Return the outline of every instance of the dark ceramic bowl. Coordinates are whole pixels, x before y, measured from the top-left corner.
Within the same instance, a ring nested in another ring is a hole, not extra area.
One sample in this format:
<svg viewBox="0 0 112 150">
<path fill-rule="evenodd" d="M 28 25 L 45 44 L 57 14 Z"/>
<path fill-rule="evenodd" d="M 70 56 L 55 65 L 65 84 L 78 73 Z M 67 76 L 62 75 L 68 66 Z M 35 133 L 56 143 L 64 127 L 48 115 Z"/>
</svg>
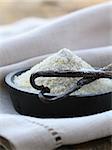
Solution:
<svg viewBox="0 0 112 150">
<path fill-rule="evenodd" d="M 99 95 L 84 96 L 77 96 L 71 95 L 67 97 L 62 100 L 58 100 L 51 103 L 45 103 L 42 101 L 40 99 L 38 95 L 39 92 L 35 93 L 28 92 L 23 89 L 17 87 L 14 82 L 14 77 L 17 76 L 26 71 L 27 70 L 17 70 L 17 71 L 10 73 L 5 77 L 5 83 L 7 87 L 11 97 L 14 107 L 18 113 L 31 116 L 45 118 L 53 118 L 72 117 L 76 117 L 90 115 L 107 111 L 112 109 L 112 93 L 107 93 Z M 54 97 L 54 95 L 52 95 L 49 93 L 45 95 L 50 98 Z"/>
</svg>

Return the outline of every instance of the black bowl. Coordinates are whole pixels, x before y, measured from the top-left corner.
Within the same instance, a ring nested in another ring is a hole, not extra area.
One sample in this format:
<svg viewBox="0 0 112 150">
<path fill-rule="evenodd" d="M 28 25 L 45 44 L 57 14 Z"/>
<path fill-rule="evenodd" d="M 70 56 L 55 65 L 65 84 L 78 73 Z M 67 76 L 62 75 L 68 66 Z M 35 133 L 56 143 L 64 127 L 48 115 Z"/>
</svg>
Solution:
<svg viewBox="0 0 112 150">
<path fill-rule="evenodd" d="M 66 98 L 65 98 L 62 100 L 55 101 L 51 103 L 45 103 L 39 99 L 38 95 L 38 91 L 37 93 L 34 93 L 28 92 L 23 89 L 17 87 L 14 82 L 14 77 L 17 76 L 26 71 L 26 70 L 18 70 L 8 74 L 5 78 L 5 82 L 6 86 L 7 87 L 11 97 L 14 107 L 18 113 L 31 116 L 45 118 L 53 118 L 72 117 L 76 117 L 90 115 L 107 111 L 112 109 L 112 92 L 99 95 L 84 96 L 77 96 L 71 95 Z M 45 94 L 50 98 L 54 96 L 50 94 Z"/>
</svg>

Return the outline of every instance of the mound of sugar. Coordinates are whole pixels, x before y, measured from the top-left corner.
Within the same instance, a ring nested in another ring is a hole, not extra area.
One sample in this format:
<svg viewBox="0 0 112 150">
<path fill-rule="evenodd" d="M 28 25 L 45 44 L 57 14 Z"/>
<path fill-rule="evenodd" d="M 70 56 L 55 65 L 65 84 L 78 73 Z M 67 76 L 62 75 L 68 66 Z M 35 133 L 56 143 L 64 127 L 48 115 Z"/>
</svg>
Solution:
<svg viewBox="0 0 112 150">
<path fill-rule="evenodd" d="M 34 73 L 38 71 L 44 71 L 51 70 L 55 71 L 66 70 L 76 71 L 81 70 L 87 70 L 89 69 L 94 70 L 94 68 L 79 57 L 77 56 L 69 50 L 67 49 L 63 49 L 58 52 L 50 56 L 44 60 L 33 67 L 29 70 L 19 76 L 16 76 L 15 79 L 15 83 L 18 87 L 26 89 L 29 91 L 34 92 L 36 92 L 36 90 L 32 88 L 29 80 L 32 73 Z M 56 94 L 62 93 L 64 92 L 76 83 L 80 78 L 70 78 L 64 77 L 66 78 L 56 77 L 40 77 L 35 80 L 35 81 L 37 85 L 43 85 L 48 87 L 51 89 L 51 93 Z M 84 86 L 79 90 L 73 93 L 73 94 L 78 95 L 94 95 L 102 93 L 111 92 L 112 90 L 112 80 L 110 79 L 105 79 L 101 78 L 103 79 L 99 79 L 89 84 Z"/>
</svg>

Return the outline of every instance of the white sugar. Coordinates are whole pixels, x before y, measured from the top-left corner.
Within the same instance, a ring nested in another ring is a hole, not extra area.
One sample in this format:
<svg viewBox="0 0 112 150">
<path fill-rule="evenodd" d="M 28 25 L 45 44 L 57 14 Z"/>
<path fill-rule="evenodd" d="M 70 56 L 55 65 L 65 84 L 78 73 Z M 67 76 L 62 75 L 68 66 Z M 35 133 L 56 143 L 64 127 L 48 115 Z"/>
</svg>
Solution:
<svg viewBox="0 0 112 150">
<path fill-rule="evenodd" d="M 15 82 L 18 87 L 23 88 L 29 91 L 36 92 L 36 90 L 32 88 L 29 81 L 30 77 L 31 74 L 36 72 L 39 71 L 54 70 L 52 71 L 69 70 L 77 71 L 80 70 L 87 71 L 94 70 L 94 68 L 79 57 L 72 53 L 70 50 L 66 49 L 63 49 L 58 52 L 50 56 L 41 62 L 37 64 L 28 71 L 15 78 Z M 76 83 L 80 78 L 68 78 L 52 77 L 48 78 L 50 77 L 39 77 L 35 81 L 37 85 L 43 85 L 47 86 L 51 89 L 51 93 L 55 94 L 64 92 Z M 93 94 L 93 95 L 101 93 L 111 92 L 112 90 L 112 80 L 110 79 L 99 79 L 87 85 L 86 85 L 79 90 L 74 93 L 74 94 L 79 95 L 86 95 Z"/>
</svg>

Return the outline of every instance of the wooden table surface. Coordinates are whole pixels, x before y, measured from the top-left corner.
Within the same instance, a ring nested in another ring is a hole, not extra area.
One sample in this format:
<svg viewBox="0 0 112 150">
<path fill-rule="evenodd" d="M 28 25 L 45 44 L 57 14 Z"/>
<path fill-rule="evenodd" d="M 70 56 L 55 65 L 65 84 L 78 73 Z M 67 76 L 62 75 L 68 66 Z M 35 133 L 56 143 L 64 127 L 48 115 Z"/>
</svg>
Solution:
<svg viewBox="0 0 112 150">
<path fill-rule="evenodd" d="M 110 1 L 112 0 L 0 0 L 0 24 L 10 23 L 23 18 L 26 17 L 36 17 L 51 18 L 64 15 L 71 12 L 78 10 L 82 8 L 94 5 L 105 2 Z"/>
</svg>

